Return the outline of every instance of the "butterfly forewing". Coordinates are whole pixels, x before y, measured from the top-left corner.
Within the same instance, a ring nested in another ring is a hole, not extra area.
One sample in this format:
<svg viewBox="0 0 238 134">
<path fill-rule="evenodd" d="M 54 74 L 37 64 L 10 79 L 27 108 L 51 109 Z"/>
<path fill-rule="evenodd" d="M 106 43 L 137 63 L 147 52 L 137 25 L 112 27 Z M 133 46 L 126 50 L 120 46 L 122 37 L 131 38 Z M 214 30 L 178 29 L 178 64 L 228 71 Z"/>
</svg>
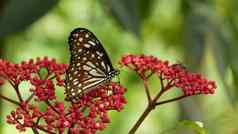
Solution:
<svg viewBox="0 0 238 134">
<path fill-rule="evenodd" d="M 71 55 L 70 64 L 68 69 L 66 73 L 66 90 L 67 100 L 73 100 L 71 99 L 77 100 L 83 94 L 95 88 L 96 86 L 101 84 L 107 81 L 111 77 L 110 74 L 115 71 L 107 54 L 103 47 L 99 41 L 93 33 L 88 30 L 84 28 L 78 28 L 71 32 L 69 39 L 69 42 Z"/>
</svg>

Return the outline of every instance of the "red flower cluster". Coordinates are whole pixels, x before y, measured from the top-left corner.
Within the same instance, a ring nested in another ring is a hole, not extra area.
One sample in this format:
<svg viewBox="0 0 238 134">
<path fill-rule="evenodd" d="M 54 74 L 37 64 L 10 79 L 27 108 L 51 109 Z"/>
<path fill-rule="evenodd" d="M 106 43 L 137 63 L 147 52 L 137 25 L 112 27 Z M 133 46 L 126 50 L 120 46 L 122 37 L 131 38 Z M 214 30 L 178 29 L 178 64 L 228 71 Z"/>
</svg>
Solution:
<svg viewBox="0 0 238 134">
<path fill-rule="evenodd" d="M 30 90 L 35 93 L 34 94 L 38 97 L 36 98 L 41 101 L 48 100 L 52 100 L 56 98 L 55 94 L 55 90 L 53 82 L 50 80 L 42 80 L 35 78 L 33 78 L 31 82 L 33 86 L 34 84 L 35 88 L 35 89 Z"/>
<path fill-rule="evenodd" d="M 51 77 L 56 77 L 59 79 L 56 79 L 59 85 L 61 85 L 65 82 L 59 77 L 62 75 L 63 75 L 67 67 L 67 65 L 63 64 L 57 64 L 55 60 L 55 59 L 50 60 L 46 57 L 42 58 L 44 59 L 37 58 L 36 62 L 32 59 L 26 62 L 24 60 L 22 63 L 18 64 L 14 64 L 4 60 L 0 60 L 0 79 L 2 76 L 2 78 L 11 82 L 15 85 L 19 85 L 20 82 L 25 81 L 31 81 L 31 83 L 35 83 L 34 80 L 41 79 L 39 75 L 40 70 L 43 68 L 47 69 L 48 73 L 44 79 L 47 79 Z"/>
<path fill-rule="evenodd" d="M 59 97 L 57 97 L 55 93 L 56 89 L 55 90 L 56 85 L 60 86 L 64 86 L 64 81 L 63 76 L 68 66 L 64 64 L 58 64 L 54 59 L 50 60 L 46 57 L 42 59 L 38 58 L 36 61 L 32 60 L 18 64 L 14 64 L 0 59 L 0 85 L 3 84 L 3 80 L 7 80 L 13 87 L 18 97 L 18 101 L 16 101 L 0 94 L 0 98 L 13 103 L 19 106 L 7 116 L 7 122 L 10 124 L 14 124 L 19 131 L 25 131 L 26 128 L 31 128 L 36 134 L 40 130 L 51 134 L 68 132 L 70 134 L 94 134 L 99 130 L 103 130 L 110 121 L 107 113 L 111 110 L 121 111 L 126 101 L 124 96 L 126 89 L 122 87 L 122 86 L 112 82 L 107 86 L 99 86 L 97 90 L 93 90 L 81 98 L 80 101 L 75 104 L 71 103 L 66 105 L 66 101 L 60 101 Z M 21 89 L 19 89 L 19 84 L 23 81 L 28 81 L 32 84 L 29 90 L 33 94 L 24 100 L 21 93 Z M 39 104 L 46 103 L 46 109 L 39 109 Z M 47 70 L 45 74 L 41 73 L 42 69 Z"/>
<path fill-rule="evenodd" d="M 112 84 L 108 87 L 100 87 L 96 90 L 94 90 L 85 96 L 84 96 L 75 104 L 70 105 L 68 108 L 65 108 L 63 102 L 57 103 L 53 106 L 55 108 L 48 107 L 45 113 L 47 115 L 43 117 L 47 124 L 47 129 L 50 130 L 55 129 L 59 131 L 64 132 L 65 129 L 68 128 L 69 133 L 74 134 L 92 134 L 96 133 L 96 131 L 105 129 L 106 125 L 110 122 L 109 118 L 107 114 L 109 110 L 115 110 L 120 111 L 123 107 L 123 106 L 126 102 L 125 98 L 124 97 L 125 89 L 119 85 L 118 85 L 114 83 L 110 83 Z M 107 93 L 111 91 L 111 94 Z"/>
<path fill-rule="evenodd" d="M 151 56 L 146 56 L 142 55 L 140 56 L 130 55 L 126 55 L 124 56 L 123 56 L 120 62 L 122 65 L 126 66 L 135 71 L 139 74 L 142 79 L 145 79 L 152 74 L 157 74 L 157 76 L 163 80 L 167 80 L 168 85 L 166 86 L 167 90 L 174 86 L 182 89 L 184 94 L 186 95 L 203 94 L 213 94 L 215 91 L 216 86 L 214 81 L 210 81 L 206 79 L 199 74 L 192 73 L 187 70 L 183 65 L 178 64 L 174 64 L 170 65 L 168 61 L 163 61 L 155 57 Z"/>
<path fill-rule="evenodd" d="M 16 108 L 16 110 L 11 112 L 11 114 L 6 117 L 7 119 L 7 123 L 16 125 L 16 128 L 21 132 L 25 131 L 26 129 L 26 127 L 42 127 L 39 125 L 40 126 L 35 126 L 34 123 L 35 122 L 39 119 L 38 118 L 42 116 L 43 114 L 44 113 L 40 112 L 39 108 L 35 106 L 28 104 L 27 104 L 24 102 L 22 102 L 20 106 Z"/>
</svg>

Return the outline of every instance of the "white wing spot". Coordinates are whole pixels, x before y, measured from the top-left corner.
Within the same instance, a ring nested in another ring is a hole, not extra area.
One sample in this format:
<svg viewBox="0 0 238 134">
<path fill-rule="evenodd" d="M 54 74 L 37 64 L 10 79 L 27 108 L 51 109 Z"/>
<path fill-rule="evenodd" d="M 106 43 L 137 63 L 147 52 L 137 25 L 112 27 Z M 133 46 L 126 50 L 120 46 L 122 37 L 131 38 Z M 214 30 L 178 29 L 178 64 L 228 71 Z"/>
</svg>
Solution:
<svg viewBox="0 0 238 134">
<path fill-rule="evenodd" d="M 98 75 L 97 71 L 95 70 L 91 70 L 90 73 L 92 75 Z"/>
<path fill-rule="evenodd" d="M 102 79 L 105 79 L 103 78 L 94 78 L 90 79 L 84 82 L 85 83 L 98 81 Z"/>
<path fill-rule="evenodd" d="M 83 91 L 79 90 L 76 92 L 80 93 Z"/>
<path fill-rule="evenodd" d="M 82 42 L 83 40 L 82 36 L 81 38 L 80 36 L 79 41 Z"/>
<path fill-rule="evenodd" d="M 96 67 L 92 62 L 88 61 L 86 64 L 94 68 L 96 68 Z"/>
<path fill-rule="evenodd" d="M 106 66 L 104 62 L 102 60 L 101 65 L 104 66 L 102 67 L 106 69 Z"/>
<path fill-rule="evenodd" d="M 74 79 L 73 82 L 78 81 L 78 79 Z"/>
<path fill-rule="evenodd" d="M 78 83 L 78 87 L 81 87 L 82 86 L 81 82 L 79 85 Z"/>
<path fill-rule="evenodd" d="M 75 96 L 77 94 L 74 92 L 72 92 L 72 95 Z"/>
<path fill-rule="evenodd" d="M 74 42 L 74 43 L 78 41 L 75 39 L 69 39 Z"/>
<path fill-rule="evenodd" d="M 88 44 L 84 44 L 84 47 L 88 48 L 92 47 Z"/>
<path fill-rule="evenodd" d="M 76 81 L 72 84 L 76 85 L 80 82 L 78 81 Z"/>
<path fill-rule="evenodd" d="M 79 53 L 82 52 L 82 49 L 79 49 L 78 51 Z"/>
<path fill-rule="evenodd" d="M 78 37 L 80 35 L 76 33 L 72 35 L 75 37 Z"/>
<path fill-rule="evenodd" d="M 84 74 L 87 75 L 88 75 L 88 72 L 84 71 Z"/>
<path fill-rule="evenodd" d="M 75 75 L 78 74 L 78 71 L 75 71 L 74 73 Z"/>
<path fill-rule="evenodd" d="M 94 76 L 101 76 L 105 77 L 105 75 L 102 75 L 97 72 L 97 70 L 91 70 L 89 73 Z"/>
<path fill-rule="evenodd" d="M 104 55 L 98 51 L 96 51 L 96 54 L 100 56 L 100 57 Z"/>
<path fill-rule="evenodd" d="M 88 38 L 89 36 L 88 32 L 86 35 L 85 33 L 85 37 Z"/>
<path fill-rule="evenodd" d="M 97 81 L 86 86 L 82 88 L 83 90 L 88 88 L 91 87 L 92 87 L 104 81 L 106 79 L 102 79 L 98 81 Z"/>
<path fill-rule="evenodd" d="M 85 70 L 90 70 L 91 68 L 86 65 L 84 65 L 83 68 Z"/>
<path fill-rule="evenodd" d="M 108 68 L 110 72 L 111 68 L 110 67 L 107 63 L 107 68 Z"/>
<path fill-rule="evenodd" d="M 95 56 L 95 54 L 92 54 L 91 57 L 94 58 Z"/>
<path fill-rule="evenodd" d="M 83 57 L 83 61 L 86 61 L 88 59 L 85 57 Z"/>
<path fill-rule="evenodd" d="M 94 46 L 96 46 L 96 43 L 90 40 L 87 42 Z"/>
</svg>

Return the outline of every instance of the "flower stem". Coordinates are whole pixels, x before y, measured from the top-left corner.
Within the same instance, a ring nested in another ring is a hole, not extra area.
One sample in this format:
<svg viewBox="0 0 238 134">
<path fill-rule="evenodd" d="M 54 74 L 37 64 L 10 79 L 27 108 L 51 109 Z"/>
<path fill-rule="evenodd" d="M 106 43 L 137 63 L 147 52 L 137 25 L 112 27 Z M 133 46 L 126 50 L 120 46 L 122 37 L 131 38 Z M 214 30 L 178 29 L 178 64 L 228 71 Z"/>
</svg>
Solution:
<svg viewBox="0 0 238 134">
<path fill-rule="evenodd" d="M 37 125 L 33 127 L 38 128 L 36 129 L 40 130 L 49 134 L 57 134 L 55 133 L 41 127 Z"/>
<path fill-rule="evenodd" d="M 32 127 L 32 130 L 34 134 L 39 134 L 38 130 L 34 127 Z"/>
<path fill-rule="evenodd" d="M 4 96 L 0 94 L 0 98 L 9 102 L 17 105 L 20 106 L 20 103 L 16 101 Z"/>
<path fill-rule="evenodd" d="M 152 101 L 149 101 L 149 103 L 145 110 L 136 123 L 129 132 L 128 134 L 134 134 L 139 127 L 151 111 L 154 110 L 155 106 L 156 108 L 156 103 L 159 98 L 161 97 L 165 90 L 161 90 L 157 95 L 158 96 L 154 97 Z"/>
<path fill-rule="evenodd" d="M 139 118 L 138 120 L 129 132 L 128 134 L 134 134 L 139 127 L 142 123 L 152 110 L 154 110 L 156 106 L 167 103 L 182 99 L 183 98 L 187 96 L 185 95 L 184 95 L 171 99 L 159 102 L 158 101 L 163 94 L 171 88 L 174 86 L 170 84 L 172 83 L 170 82 L 166 84 L 168 85 L 164 85 L 164 83 L 162 77 L 160 77 L 160 81 L 161 87 L 160 91 L 158 92 L 156 96 L 151 99 L 149 94 L 148 94 L 149 92 L 148 85 L 146 84 L 148 84 L 146 80 L 144 78 L 144 87 L 147 94 L 148 101 L 148 105 L 142 114 Z M 149 95 L 149 98 L 148 96 Z"/>
<path fill-rule="evenodd" d="M 151 102 L 151 97 L 148 86 L 147 80 L 143 80 L 144 84 L 144 88 L 147 96 L 148 102 Z"/>
<path fill-rule="evenodd" d="M 145 110 L 136 123 L 129 132 L 128 134 L 134 134 L 139 127 L 145 119 L 149 113 L 153 110 L 153 106 L 152 108 L 151 105 L 148 105 L 146 109 Z"/>
<path fill-rule="evenodd" d="M 23 102 L 23 100 L 20 92 L 18 86 L 18 84 L 15 84 L 9 80 L 9 82 L 11 85 L 15 90 L 18 98 L 20 102 Z"/>
<path fill-rule="evenodd" d="M 26 99 L 26 103 L 29 103 L 31 101 L 35 94 L 33 93 Z"/>
<path fill-rule="evenodd" d="M 157 105 L 155 106 L 160 105 L 171 102 L 183 99 L 183 98 L 187 97 L 187 95 L 184 95 L 171 99 L 159 102 L 154 105 Z"/>
<path fill-rule="evenodd" d="M 47 100 L 44 102 L 54 111 L 58 114 L 59 114 L 59 110 L 58 112 L 53 105 Z"/>
</svg>

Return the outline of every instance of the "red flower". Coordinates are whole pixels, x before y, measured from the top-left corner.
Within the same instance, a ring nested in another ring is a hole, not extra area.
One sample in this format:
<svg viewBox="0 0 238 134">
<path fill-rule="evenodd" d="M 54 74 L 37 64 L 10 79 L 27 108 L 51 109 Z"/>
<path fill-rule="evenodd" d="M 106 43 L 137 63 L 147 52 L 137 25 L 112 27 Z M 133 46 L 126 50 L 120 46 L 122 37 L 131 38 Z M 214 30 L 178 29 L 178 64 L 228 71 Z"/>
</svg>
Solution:
<svg viewBox="0 0 238 134">
<path fill-rule="evenodd" d="M 19 101 L 15 101 L 1 95 L 0 97 L 19 106 L 7 116 L 7 122 L 16 126 L 19 131 L 24 131 L 29 127 L 36 131 L 40 130 L 51 134 L 60 132 L 61 133 L 68 131 L 72 134 L 95 134 L 99 130 L 103 130 L 110 121 L 108 114 L 109 111 L 114 110 L 121 111 L 126 101 L 124 97 L 126 89 L 115 83 L 109 83 L 109 86 L 99 86 L 97 89 L 90 92 L 86 95 L 82 97 L 80 101 L 76 104 L 71 103 L 66 105 L 67 102 L 63 102 L 61 98 L 56 95 L 56 86 L 64 86 L 64 81 L 63 76 L 67 67 L 65 64 L 58 64 L 54 59 L 50 60 L 46 57 L 42 59 L 38 58 L 35 60 L 30 60 L 26 62 L 22 62 L 21 64 L 14 64 L 0 59 L 0 85 L 3 84 L 3 79 L 10 82 L 17 94 Z M 18 86 L 23 81 L 29 81 L 31 84 L 29 91 L 34 93 L 25 100 L 22 97 L 21 90 Z M 43 109 L 39 107 L 41 103 L 46 103 L 46 108 Z M 45 74 L 41 72 L 42 68 L 46 70 Z"/>
<path fill-rule="evenodd" d="M 20 106 L 16 108 L 16 111 L 12 111 L 10 115 L 7 116 L 7 123 L 11 124 L 15 124 L 17 129 L 19 129 L 19 131 L 25 131 L 26 127 L 31 127 L 33 126 L 35 121 L 42 116 L 42 112 L 40 112 L 39 108 L 35 106 L 28 104 L 27 105 L 24 101 Z"/>
<path fill-rule="evenodd" d="M 37 58 L 36 62 L 32 59 L 28 61 L 24 61 L 19 64 L 14 64 L 4 60 L 0 60 L 0 77 L 1 77 L 12 82 L 13 82 L 14 85 L 18 85 L 21 81 L 33 80 L 31 79 L 36 78 L 40 79 L 39 73 L 42 68 L 43 68 L 47 69 L 48 73 L 45 79 L 52 77 L 56 77 L 58 78 L 57 83 L 58 81 L 60 85 L 62 84 L 62 80 L 59 76 L 63 75 L 67 67 L 67 65 L 65 64 L 57 64 L 54 59 L 50 60 L 46 57 L 42 58 L 44 59 Z"/>
<path fill-rule="evenodd" d="M 35 89 L 30 90 L 33 91 L 37 97 L 38 100 L 43 101 L 48 100 L 52 100 L 56 98 L 55 93 L 55 89 L 52 81 L 50 80 L 42 80 L 35 78 L 34 80 L 34 77 L 31 81 L 32 85 L 36 86 L 35 87 Z"/>
<path fill-rule="evenodd" d="M 142 79 L 145 79 L 152 74 L 156 74 L 156 75 L 164 80 L 168 80 L 166 81 L 170 83 L 167 86 L 167 88 L 170 88 L 174 86 L 182 89 L 182 90 L 185 95 L 204 94 L 213 94 L 215 91 L 216 85 L 214 81 L 211 81 L 206 79 L 199 74 L 192 73 L 187 70 L 186 68 L 181 65 L 177 64 L 172 64 L 172 65 L 167 61 L 163 61 L 155 57 L 151 56 L 146 56 L 142 55 L 138 56 L 132 55 L 127 55 L 123 56 L 120 62 L 123 65 L 135 71 L 139 74 Z"/>
</svg>

